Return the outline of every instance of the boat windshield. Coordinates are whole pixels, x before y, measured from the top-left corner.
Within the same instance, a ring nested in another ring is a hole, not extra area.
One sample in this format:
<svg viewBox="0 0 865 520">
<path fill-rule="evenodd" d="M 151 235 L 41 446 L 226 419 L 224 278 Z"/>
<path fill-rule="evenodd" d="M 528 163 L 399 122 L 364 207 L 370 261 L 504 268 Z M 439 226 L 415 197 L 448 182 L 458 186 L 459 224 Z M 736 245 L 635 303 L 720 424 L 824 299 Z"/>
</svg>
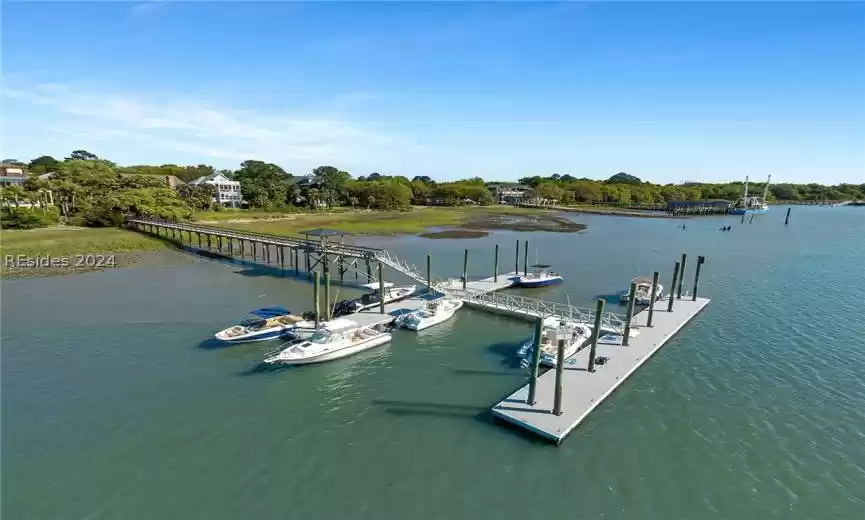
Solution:
<svg viewBox="0 0 865 520">
<path fill-rule="evenodd" d="M 266 325 L 267 321 L 255 315 L 250 315 L 241 322 L 241 326 L 243 326 L 251 330 L 257 330 L 262 328 Z"/>
<path fill-rule="evenodd" d="M 330 341 L 333 336 L 333 332 L 326 329 L 321 328 L 315 332 L 309 337 L 308 341 L 315 343 L 326 343 Z"/>
</svg>

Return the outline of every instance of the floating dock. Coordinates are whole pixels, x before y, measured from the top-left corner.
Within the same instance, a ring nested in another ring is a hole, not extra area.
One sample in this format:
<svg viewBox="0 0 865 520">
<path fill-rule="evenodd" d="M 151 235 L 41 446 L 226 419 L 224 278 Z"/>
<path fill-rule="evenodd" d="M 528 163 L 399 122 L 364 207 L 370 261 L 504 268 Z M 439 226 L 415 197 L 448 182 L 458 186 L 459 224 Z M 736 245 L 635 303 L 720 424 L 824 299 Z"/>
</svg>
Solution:
<svg viewBox="0 0 865 520">
<path fill-rule="evenodd" d="M 558 444 L 622 383 L 711 301 L 706 298 L 698 298 L 694 301 L 690 298 L 675 300 L 673 311 L 667 312 L 668 301 L 664 299 L 655 303 L 652 327 L 647 327 L 648 307 L 633 317 L 631 340 L 628 346 L 621 345 L 621 336 L 605 335 L 598 340 L 596 356 L 607 358 L 604 364 L 595 364 L 595 372 L 587 372 L 590 348 L 584 348 L 565 361 L 562 386 L 562 415 L 553 414 L 556 370 L 552 368 L 537 379 L 536 401 L 533 405 L 527 404 L 529 385 L 525 385 L 492 408 L 495 417 L 524 428 Z"/>
</svg>

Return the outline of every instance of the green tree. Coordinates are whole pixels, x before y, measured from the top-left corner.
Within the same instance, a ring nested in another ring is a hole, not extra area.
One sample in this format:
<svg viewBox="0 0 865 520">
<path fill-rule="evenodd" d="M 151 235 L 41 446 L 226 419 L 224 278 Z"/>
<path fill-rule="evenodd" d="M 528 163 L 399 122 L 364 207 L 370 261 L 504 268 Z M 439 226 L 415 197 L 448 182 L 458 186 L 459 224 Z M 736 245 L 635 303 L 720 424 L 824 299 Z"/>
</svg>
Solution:
<svg viewBox="0 0 865 520">
<path fill-rule="evenodd" d="M 75 150 L 64 160 L 74 160 L 95 161 L 99 159 L 97 155 L 92 153 L 85 150 Z"/>
<path fill-rule="evenodd" d="M 48 155 L 44 155 L 32 160 L 27 166 L 27 170 L 32 174 L 43 174 L 49 172 L 55 171 L 60 163 L 54 158 Z"/>
<path fill-rule="evenodd" d="M 642 181 L 638 177 L 628 174 L 624 172 L 619 172 L 608 179 L 604 183 L 611 184 L 642 184 Z"/>
</svg>

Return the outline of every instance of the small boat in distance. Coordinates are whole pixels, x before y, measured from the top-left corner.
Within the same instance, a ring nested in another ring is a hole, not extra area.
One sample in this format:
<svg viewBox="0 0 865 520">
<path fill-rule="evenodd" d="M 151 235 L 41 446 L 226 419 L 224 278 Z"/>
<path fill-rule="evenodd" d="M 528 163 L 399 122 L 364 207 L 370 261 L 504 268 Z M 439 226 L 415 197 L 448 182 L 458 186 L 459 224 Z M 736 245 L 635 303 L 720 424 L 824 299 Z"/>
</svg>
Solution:
<svg viewBox="0 0 865 520">
<path fill-rule="evenodd" d="M 283 335 L 298 322 L 303 320 L 303 317 L 292 315 L 285 307 L 277 306 L 258 309 L 251 312 L 237 325 L 228 328 L 216 333 L 214 337 L 220 341 L 230 343 L 238 343 L 260 341 L 277 338 Z"/>
<path fill-rule="evenodd" d="M 643 305 L 647 305 L 652 301 L 650 296 L 653 279 L 645 277 L 636 277 L 631 282 L 636 284 L 636 292 L 635 303 Z M 663 286 L 659 282 L 655 291 L 655 301 L 663 299 Z M 628 303 L 630 296 L 630 289 L 620 292 L 620 303 Z"/>
<path fill-rule="evenodd" d="M 318 363 L 337 359 L 364 351 L 391 341 L 391 334 L 363 326 L 349 319 L 342 318 L 323 323 L 308 340 L 295 340 L 285 343 L 278 349 L 268 355 L 262 362 L 268 365 L 293 365 Z"/>
<path fill-rule="evenodd" d="M 737 215 L 748 214 L 755 214 L 766 213 L 769 209 L 766 199 L 771 178 L 769 174 L 762 197 L 752 196 L 748 197 L 748 187 L 749 181 L 747 175 L 744 187 L 744 195 L 734 204 L 728 213 Z"/>
<path fill-rule="evenodd" d="M 531 273 L 517 277 L 517 285 L 521 287 L 528 288 L 542 287 L 562 283 L 563 277 L 548 270 L 552 267 L 546 264 L 536 264 L 531 266 L 536 271 Z"/>
<path fill-rule="evenodd" d="M 591 336 L 591 327 L 583 323 L 552 317 L 544 318 L 542 329 L 541 350 L 540 364 L 545 366 L 556 367 L 558 360 L 558 340 L 565 339 L 565 359 L 575 354 L 579 349 Z M 530 363 L 533 357 L 535 338 L 533 333 L 530 338 L 524 341 L 518 351 L 518 355 L 523 359 L 523 364 Z"/>
<path fill-rule="evenodd" d="M 450 319 L 463 304 L 462 300 L 440 298 L 426 302 L 424 306 L 410 313 L 404 314 L 398 317 L 395 322 L 396 325 L 408 329 L 418 331 L 422 330 Z"/>
</svg>

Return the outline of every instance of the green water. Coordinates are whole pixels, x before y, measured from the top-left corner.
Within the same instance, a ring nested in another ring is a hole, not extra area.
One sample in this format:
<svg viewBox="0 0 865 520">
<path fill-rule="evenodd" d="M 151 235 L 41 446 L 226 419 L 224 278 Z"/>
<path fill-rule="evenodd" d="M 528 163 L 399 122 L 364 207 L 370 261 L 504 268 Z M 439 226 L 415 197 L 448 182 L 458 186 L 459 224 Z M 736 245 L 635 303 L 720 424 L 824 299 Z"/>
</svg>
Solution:
<svg viewBox="0 0 865 520">
<path fill-rule="evenodd" d="M 680 519 L 860 519 L 865 508 L 865 331 L 865 210 L 795 207 L 790 227 L 784 228 L 782 207 L 742 225 L 736 217 L 688 221 L 684 232 L 676 221 L 577 216 L 589 229 L 582 234 L 502 233 L 475 240 L 380 239 L 367 242 L 388 247 L 420 265 L 431 251 L 436 275 L 460 275 L 463 247 L 470 247 L 470 276 L 491 274 L 494 244 L 501 244 L 500 267 L 513 269 L 515 240 L 530 240 L 529 253 L 566 274 L 565 285 L 532 293 L 544 298 L 583 304 L 622 289 L 633 276 L 660 270 L 667 285 L 678 254 L 689 252 L 688 288 L 697 254 L 706 255 L 700 291 L 714 301 L 557 448 L 491 421 L 489 407 L 524 382 L 525 374 L 512 360 L 516 345 L 530 332 L 527 324 L 466 309 L 450 322 L 417 334 L 398 330 L 391 345 L 329 364 L 271 372 L 250 370 L 274 342 L 202 349 L 209 335 L 257 307 L 279 303 L 300 311 L 310 308 L 310 285 L 258 270 L 170 253 L 161 262 L 86 275 L 2 281 L 2 511 L 4 519 L 423 519 L 531 518 Z M 724 222 L 734 225 L 730 233 L 716 231 Z"/>
</svg>

